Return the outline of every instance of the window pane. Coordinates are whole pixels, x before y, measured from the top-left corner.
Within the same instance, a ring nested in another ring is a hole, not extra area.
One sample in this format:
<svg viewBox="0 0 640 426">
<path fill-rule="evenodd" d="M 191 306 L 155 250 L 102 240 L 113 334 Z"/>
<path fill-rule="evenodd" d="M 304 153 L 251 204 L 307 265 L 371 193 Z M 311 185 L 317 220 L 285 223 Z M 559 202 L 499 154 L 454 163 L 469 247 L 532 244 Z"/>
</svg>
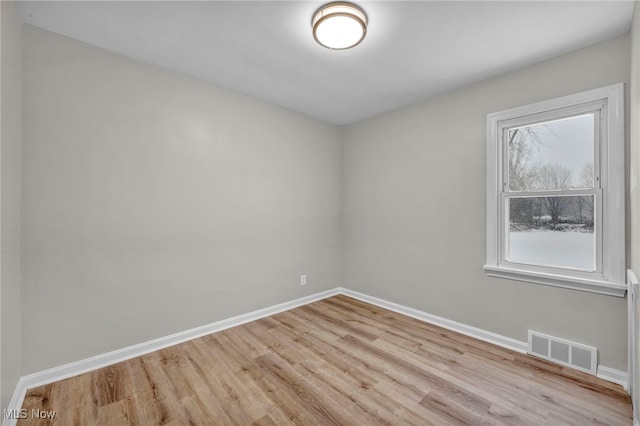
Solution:
<svg viewBox="0 0 640 426">
<path fill-rule="evenodd" d="M 509 188 L 513 191 L 540 190 L 557 190 L 573 188 L 592 188 L 594 181 L 593 165 L 594 161 L 594 148 L 595 120 L 594 113 L 558 120 L 545 122 L 519 128 L 508 130 L 509 182 Z"/>
<path fill-rule="evenodd" d="M 513 262 L 547 266 L 584 269 L 595 271 L 594 195 L 585 196 L 521 197 L 508 199 L 509 205 L 508 249 L 507 260 Z"/>
</svg>

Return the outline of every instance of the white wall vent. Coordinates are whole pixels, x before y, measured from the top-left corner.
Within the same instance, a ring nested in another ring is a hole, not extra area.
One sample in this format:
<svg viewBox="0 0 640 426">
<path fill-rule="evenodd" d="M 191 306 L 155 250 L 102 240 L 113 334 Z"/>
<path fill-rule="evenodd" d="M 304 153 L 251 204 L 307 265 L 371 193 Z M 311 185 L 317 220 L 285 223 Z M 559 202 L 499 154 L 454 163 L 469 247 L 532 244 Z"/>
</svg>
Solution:
<svg viewBox="0 0 640 426">
<path fill-rule="evenodd" d="M 596 375 L 597 369 L 597 348 L 573 342 L 530 330 L 528 332 L 528 353 L 538 357 Z"/>
</svg>

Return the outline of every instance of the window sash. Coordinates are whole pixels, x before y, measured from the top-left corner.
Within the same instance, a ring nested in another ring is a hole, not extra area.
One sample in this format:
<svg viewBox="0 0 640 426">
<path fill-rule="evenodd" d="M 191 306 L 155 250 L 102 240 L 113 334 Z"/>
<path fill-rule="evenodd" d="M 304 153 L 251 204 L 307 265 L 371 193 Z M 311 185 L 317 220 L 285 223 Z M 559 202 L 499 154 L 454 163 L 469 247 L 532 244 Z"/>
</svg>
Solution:
<svg viewBox="0 0 640 426">
<path fill-rule="evenodd" d="M 506 120 L 500 123 L 500 138 L 499 143 L 502 148 L 500 162 L 502 166 L 502 179 L 500 195 L 500 206 L 499 265 L 510 267 L 518 265 L 544 270 L 569 271 L 587 276 L 597 275 L 603 277 L 603 258 L 602 188 L 600 174 L 600 155 L 601 139 L 607 136 L 602 134 L 603 129 L 601 123 L 606 106 L 606 101 L 597 101 L 584 103 L 554 110 L 528 115 L 511 120 Z M 595 270 L 587 270 L 569 266 L 555 265 L 548 265 L 508 260 L 509 246 L 509 207 L 508 198 L 594 195 Z M 593 189 L 560 189 L 515 191 L 510 189 L 509 176 L 509 133 L 513 130 L 579 116 L 588 114 L 594 114 L 593 164 Z"/>
<path fill-rule="evenodd" d="M 582 277 L 587 278 L 596 275 L 600 279 L 604 279 L 603 268 L 603 253 L 604 249 L 603 240 L 603 218 L 602 211 L 603 191 L 599 188 L 588 190 L 574 190 L 542 191 L 530 192 L 526 191 L 501 194 L 500 210 L 501 214 L 499 219 L 501 224 L 499 238 L 500 244 L 499 251 L 500 253 L 498 265 L 512 268 L 520 265 L 534 268 L 534 270 L 543 271 L 555 270 L 560 272 L 563 271 L 570 271 L 577 274 Z M 510 224 L 509 199 L 514 198 L 536 198 L 559 197 L 579 196 L 582 195 L 594 195 L 594 227 L 595 249 L 595 270 L 590 270 L 568 266 L 554 265 L 546 265 L 533 263 L 512 261 L 508 259 L 509 248 L 509 230 Z"/>
<path fill-rule="evenodd" d="M 602 188 L 595 188 L 591 189 L 582 189 L 550 190 L 524 191 L 504 191 L 500 193 L 504 197 L 543 197 L 564 196 L 568 196 L 589 195 L 594 194 L 598 192 L 602 192 Z"/>
<path fill-rule="evenodd" d="M 502 121 L 499 126 L 500 130 L 500 136 L 499 143 L 501 147 L 501 156 L 500 161 L 502 182 L 501 187 L 503 192 L 518 192 L 510 190 L 509 173 L 509 134 L 512 130 L 524 128 L 535 125 L 543 124 L 547 122 L 576 117 L 581 115 L 590 114 L 594 114 L 594 136 L 593 157 L 594 187 L 601 188 L 600 169 L 601 138 L 606 136 L 602 124 L 606 111 L 607 105 L 606 101 L 595 101 L 571 106 L 552 111 L 547 111 L 540 113 L 519 117 L 515 119 Z"/>
</svg>

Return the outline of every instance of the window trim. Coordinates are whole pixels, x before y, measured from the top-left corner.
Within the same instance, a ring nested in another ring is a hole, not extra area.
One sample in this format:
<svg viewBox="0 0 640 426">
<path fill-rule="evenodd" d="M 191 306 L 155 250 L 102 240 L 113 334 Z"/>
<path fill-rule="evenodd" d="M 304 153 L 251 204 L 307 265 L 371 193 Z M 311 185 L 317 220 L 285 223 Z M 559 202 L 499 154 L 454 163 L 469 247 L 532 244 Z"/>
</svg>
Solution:
<svg viewBox="0 0 640 426">
<path fill-rule="evenodd" d="M 625 194 L 624 83 L 613 85 L 489 114 L 487 118 L 487 261 L 484 267 L 487 276 L 503 278 L 615 296 L 624 297 L 627 288 L 625 274 Z M 536 121 L 558 118 L 560 113 L 573 110 L 577 111 L 604 101 L 598 155 L 594 155 L 594 162 L 600 161 L 600 183 L 602 202 L 601 244 L 600 251 L 602 270 L 588 273 L 566 269 L 505 262 L 503 254 L 504 249 L 503 228 L 505 224 L 503 197 L 504 168 L 502 159 L 506 156 L 501 135 L 505 127 L 513 127 L 513 123 L 525 122 L 537 114 Z"/>
</svg>

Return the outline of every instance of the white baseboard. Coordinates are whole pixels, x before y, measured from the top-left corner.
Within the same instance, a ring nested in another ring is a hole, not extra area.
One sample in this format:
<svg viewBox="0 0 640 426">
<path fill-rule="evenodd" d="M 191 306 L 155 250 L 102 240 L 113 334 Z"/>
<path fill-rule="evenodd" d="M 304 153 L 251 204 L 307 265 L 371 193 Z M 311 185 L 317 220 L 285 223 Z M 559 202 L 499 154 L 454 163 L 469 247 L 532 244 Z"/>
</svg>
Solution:
<svg viewBox="0 0 640 426">
<path fill-rule="evenodd" d="M 8 410 L 20 410 L 22 406 L 28 388 L 24 385 L 24 381 L 22 377 L 18 381 L 16 388 L 9 403 Z M 3 417 L 2 426 L 15 426 L 17 422 L 17 419 L 7 419 Z"/>
<path fill-rule="evenodd" d="M 527 353 L 528 345 L 526 341 L 521 341 L 481 329 L 421 311 L 392 302 L 347 289 L 341 288 L 341 294 L 408 316 L 475 338 L 486 342 L 522 353 Z M 599 365 L 597 373 L 597 377 L 621 385 L 626 389 L 627 385 L 628 377 L 626 372 Z"/>
<path fill-rule="evenodd" d="M 426 322 L 487 342 L 522 353 L 527 353 L 527 342 L 517 340 L 451 320 L 421 311 L 392 302 L 347 289 L 342 288 L 341 293 L 345 295 L 392 311 Z"/>
<path fill-rule="evenodd" d="M 412 308 L 344 288 L 340 287 L 230 318 L 174 334 L 60 366 L 34 373 L 21 377 L 8 409 L 21 409 L 27 390 L 88 372 L 203 336 L 227 329 L 340 294 L 374 305 L 490 343 L 521 353 L 527 353 L 527 342 L 521 341 L 431 314 Z M 626 388 L 628 379 L 627 373 L 600 365 L 596 376 L 621 385 Z M 5 419 L 2 426 L 15 426 L 15 421 Z"/>
<path fill-rule="evenodd" d="M 31 374 L 23 376 L 24 385 L 30 389 L 74 376 L 136 357 L 210 334 L 266 317 L 339 294 L 340 289 L 336 288 L 294 300 L 233 317 L 163 337 L 95 356 Z"/>
<path fill-rule="evenodd" d="M 314 294 L 294 300 L 233 317 L 163 337 L 77 361 L 34 373 L 21 377 L 8 409 L 21 409 L 27 390 L 72 377 L 165 348 L 233 327 L 263 318 L 336 295 L 340 293 L 340 289 L 337 288 Z M 13 426 L 15 422 L 5 420 L 2 426 Z"/>
<path fill-rule="evenodd" d="M 597 372 L 597 377 L 617 384 L 621 385 L 625 390 L 628 389 L 628 376 L 627 372 L 622 371 L 607 367 L 602 365 L 598 365 Z"/>
</svg>

